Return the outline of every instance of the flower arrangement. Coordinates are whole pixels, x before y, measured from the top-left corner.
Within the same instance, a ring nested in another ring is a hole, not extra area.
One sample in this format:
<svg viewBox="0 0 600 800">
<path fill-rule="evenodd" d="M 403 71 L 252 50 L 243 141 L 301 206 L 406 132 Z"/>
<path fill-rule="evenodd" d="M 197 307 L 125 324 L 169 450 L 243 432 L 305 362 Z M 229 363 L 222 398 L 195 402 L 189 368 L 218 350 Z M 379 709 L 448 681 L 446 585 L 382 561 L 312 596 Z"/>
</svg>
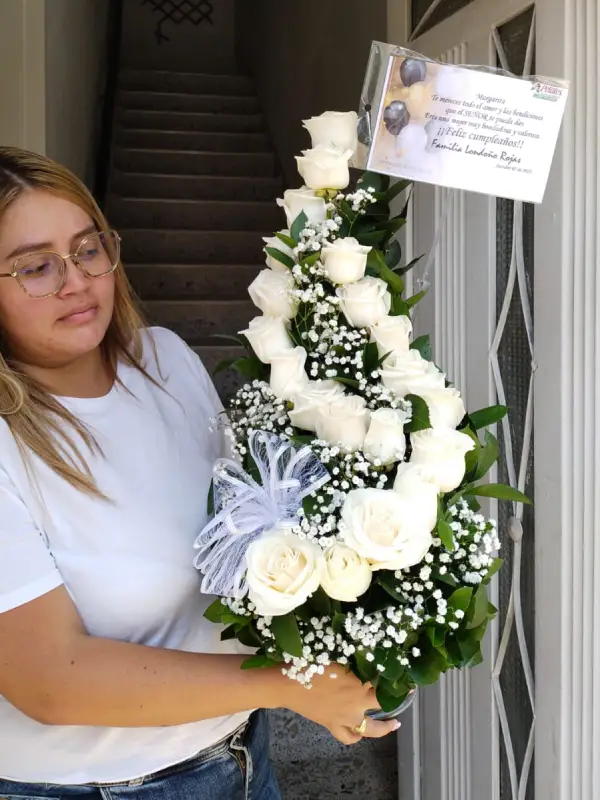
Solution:
<svg viewBox="0 0 600 800">
<path fill-rule="evenodd" d="M 243 667 L 281 666 L 286 675 L 310 687 L 312 677 L 336 662 L 349 668 L 364 682 L 371 681 L 384 711 L 398 707 L 414 687 L 435 682 L 443 671 L 479 664 L 485 627 L 497 611 L 488 600 L 487 587 L 501 564 L 495 522 L 480 514 L 478 496 L 528 502 L 520 492 L 508 486 L 481 482 L 498 458 L 498 444 L 491 432 L 478 433 L 502 419 L 507 410 L 499 405 L 467 414 L 460 393 L 433 362 L 428 336 L 412 337 L 411 312 L 425 292 L 406 297 L 403 277 L 416 263 L 402 265 L 397 233 L 407 222 L 407 205 L 394 217 L 389 204 L 409 187 L 407 182 L 390 183 L 386 176 L 365 172 L 350 191 L 349 161 L 356 148 L 357 114 L 329 112 L 305 122 L 314 146 L 297 159 L 304 187 L 287 191 L 281 201 L 288 227 L 265 241 L 266 265 L 248 289 L 251 298 L 261 312 L 240 335 L 247 354 L 232 364 L 248 380 L 232 398 L 224 414 L 236 457 L 216 463 L 210 503 L 214 516 L 197 539 L 196 565 L 203 573 L 203 590 L 219 596 L 206 612 L 209 620 L 226 625 L 222 638 L 236 638 L 256 650 Z"/>
</svg>

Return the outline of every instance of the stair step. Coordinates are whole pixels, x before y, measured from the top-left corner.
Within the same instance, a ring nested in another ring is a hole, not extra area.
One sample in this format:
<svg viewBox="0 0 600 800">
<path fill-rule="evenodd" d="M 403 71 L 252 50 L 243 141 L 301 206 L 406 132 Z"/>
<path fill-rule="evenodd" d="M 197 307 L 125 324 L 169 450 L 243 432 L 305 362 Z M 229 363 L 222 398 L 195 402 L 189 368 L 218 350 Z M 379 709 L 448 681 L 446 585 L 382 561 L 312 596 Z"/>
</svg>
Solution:
<svg viewBox="0 0 600 800">
<path fill-rule="evenodd" d="M 235 392 L 245 381 L 231 368 L 224 369 L 215 375 L 214 370 L 221 362 L 235 358 L 243 357 L 246 351 L 242 347 L 214 346 L 203 345 L 205 346 L 195 346 L 193 349 L 199 356 L 210 375 L 220 396 L 223 401 L 232 396 Z"/>
<path fill-rule="evenodd" d="M 151 110 L 158 111 L 197 112 L 243 114 L 253 114 L 260 111 L 258 98 L 251 95 L 242 95 L 238 96 L 211 94 L 200 94 L 177 92 L 168 92 L 141 90 L 122 90 L 118 93 L 117 106 L 127 109 Z"/>
<path fill-rule="evenodd" d="M 265 130 L 264 116 L 260 113 L 246 114 L 217 113 L 199 112 L 185 112 L 154 110 L 131 109 L 119 108 L 115 118 L 125 127 L 135 127 L 148 129 L 172 131 L 174 130 L 189 131 L 242 132 L 261 132 Z"/>
<path fill-rule="evenodd" d="M 146 229 L 121 229 L 123 262 L 127 265 L 143 263 L 216 264 L 262 264 L 264 260 L 262 236 L 272 235 L 266 232 L 197 231 Z"/>
<path fill-rule="evenodd" d="M 188 342 L 204 342 L 215 334 L 228 333 L 235 333 L 246 328 L 249 322 L 257 314 L 257 309 L 249 300 L 227 301 L 213 300 L 207 301 L 193 300 L 163 301 L 152 300 L 143 303 L 144 311 L 151 324 L 168 328 L 174 331 Z"/>
<path fill-rule="evenodd" d="M 277 178 L 235 176 L 172 175 L 121 171 L 117 170 L 113 173 L 111 186 L 114 193 L 124 196 L 158 197 L 188 199 L 243 200 L 272 200 L 281 195 L 283 190 L 281 180 Z M 128 160 L 121 157 L 121 162 Z"/>
<path fill-rule="evenodd" d="M 220 75 L 139 69 L 126 69 L 121 71 L 119 78 L 119 83 L 122 88 L 133 90 L 147 90 L 167 92 L 180 92 L 225 95 L 254 95 L 255 91 L 248 77 L 237 75 Z"/>
<path fill-rule="evenodd" d="M 282 221 L 279 208 L 272 202 L 261 202 L 165 199 L 161 198 L 124 198 L 112 197 L 108 203 L 108 216 L 117 227 L 186 229 L 195 230 L 214 230 L 252 231 L 277 230 Z"/>
<path fill-rule="evenodd" d="M 192 150 L 208 152 L 245 153 L 259 153 L 271 152 L 268 136 L 264 133 L 234 133 L 191 131 L 163 131 L 139 129 L 129 129 L 117 127 L 116 143 L 124 147 L 166 150 Z"/>
<path fill-rule="evenodd" d="M 127 267 L 127 275 L 137 294 L 146 300 L 196 299 L 201 300 L 235 300 L 248 299 L 247 288 L 264 265 L 256 264 L 243 265 L 185 264 L 135 264 Z"/>
<path fill-rule="evenodd" d="M 129 172 L 158 172 L 164 175 L 215 175 L 232 176 L 275 177 L 275 159 L 271 153 L 224 153 L 124 148 L 115 148 L 114 163 L 117 169 Z"/>
</svg>

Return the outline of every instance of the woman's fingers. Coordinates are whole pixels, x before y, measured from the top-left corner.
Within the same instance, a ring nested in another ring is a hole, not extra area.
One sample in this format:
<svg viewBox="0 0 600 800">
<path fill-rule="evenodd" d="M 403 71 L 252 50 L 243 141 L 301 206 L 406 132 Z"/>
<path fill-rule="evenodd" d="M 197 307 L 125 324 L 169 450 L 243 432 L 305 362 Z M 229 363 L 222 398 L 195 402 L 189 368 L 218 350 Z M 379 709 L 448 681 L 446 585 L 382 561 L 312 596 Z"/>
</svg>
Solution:
<svg viewBox="0 0 600 800">
<path fill-rule="evenodd" d="M 366 728 L 363 737 L 366 738 L 381 738 L 397 730 L 401 724 L 398 720 L 375 720 L 368 718 Z"/>
</svg>

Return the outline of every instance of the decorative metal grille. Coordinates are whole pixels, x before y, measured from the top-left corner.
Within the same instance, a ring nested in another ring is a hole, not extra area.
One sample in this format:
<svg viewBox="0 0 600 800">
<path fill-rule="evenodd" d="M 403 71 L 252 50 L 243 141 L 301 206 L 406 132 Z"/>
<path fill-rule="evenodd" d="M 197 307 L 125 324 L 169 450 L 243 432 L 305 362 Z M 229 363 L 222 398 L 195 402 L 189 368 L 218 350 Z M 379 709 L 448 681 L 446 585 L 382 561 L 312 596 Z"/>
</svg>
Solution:
<svg viewBox="0 0 600 800">
<path fill-rule="evenodd" d="M 411 39 L 424 33 L 474 1 L 475 0 L 411 0 L 411 16 L 410 21 Z"/>
<path fill-rule="evenodd" d="M 533 382 L 535 367 L 533 348 L 533 206 L 499 199 L 496 206 L 497 242 L 496 280 L 497 300 L 497 326 L 490 353 L 493 375 L 499 402 L 508 405 L 511 414 L 503 423 L 499 438 L 501 451 L 499 479 L 517 486 L 531 496 L 533 489 Z M 502 633 L 492 677 L 494 693 L 502 734 L 500 774 L 500 800 L 527 800 L 534 795 L 533 769 L 534 725 L 535 720 L 534 681 L 530 655 L 533 651 L 535 596 L 534 571 L 534 513 L 521 505 L 500 502 L 498 513 L 505 565 L 499 577 L 500 617 L 503 622 Z M 530 75 L 534 67 L 535 11 L 531 8 L 492 31 L 498 66 L 516 74 Z"/>
<path fill-rule="evenodd" d="M 155 35 L 159 45 L 164 41 L 169 41 L 169 37 L 163 33 L 163 25 L 168 22 L 179 24 L 188 22 L 198 27 L 203 21 L 213 25 L 213 4 L 211 0 L 142 0 L 142 5 L 149 5 L 152 12 L 159 14 L 155 30 Z"/>
</svg>

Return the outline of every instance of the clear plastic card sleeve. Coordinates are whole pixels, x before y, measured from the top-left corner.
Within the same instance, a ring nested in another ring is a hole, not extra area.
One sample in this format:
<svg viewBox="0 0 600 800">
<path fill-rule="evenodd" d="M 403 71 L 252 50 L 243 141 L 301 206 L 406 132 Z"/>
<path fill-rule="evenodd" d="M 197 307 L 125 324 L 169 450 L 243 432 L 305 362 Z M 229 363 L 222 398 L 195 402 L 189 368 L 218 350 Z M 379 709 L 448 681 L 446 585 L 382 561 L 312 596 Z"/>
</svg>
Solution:
<svg viewBox="0 0 600 800">
<path fill-rule="evenodd" d="M 490 67 L 447 64 L 393 45 L 373 41 L 360 100 L 358 128 L 359 145 L 353 160 L 354 167 L 410 180 L 530 202 L 542 201 L 556 146 L 569 90 L 569 81 L 533 76 L 521 77 Z"/>
</svg>

